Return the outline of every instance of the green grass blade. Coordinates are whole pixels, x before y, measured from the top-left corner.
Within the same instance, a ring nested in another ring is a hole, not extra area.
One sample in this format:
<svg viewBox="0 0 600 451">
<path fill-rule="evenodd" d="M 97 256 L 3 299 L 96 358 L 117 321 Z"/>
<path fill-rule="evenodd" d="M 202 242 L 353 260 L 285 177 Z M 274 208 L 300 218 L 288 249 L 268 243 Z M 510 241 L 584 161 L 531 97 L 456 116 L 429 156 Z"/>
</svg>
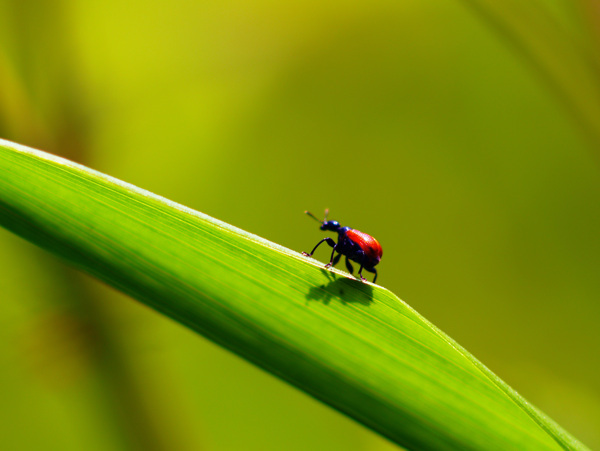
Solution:
<svg viewBox="0 0 600 451">
<path fill-rule="evenodd" d="M 533 450 L 586 449 L 558 426 L 536 410 L 474 358 L 390 292 L 381 287 L 359 282 L 342 273 L 323 270 L 322 264 L 182 206 L 69 161 L 0 140 L 0 224 L 229 349 L 409 449 L 464 449 Z"/>
</svg>

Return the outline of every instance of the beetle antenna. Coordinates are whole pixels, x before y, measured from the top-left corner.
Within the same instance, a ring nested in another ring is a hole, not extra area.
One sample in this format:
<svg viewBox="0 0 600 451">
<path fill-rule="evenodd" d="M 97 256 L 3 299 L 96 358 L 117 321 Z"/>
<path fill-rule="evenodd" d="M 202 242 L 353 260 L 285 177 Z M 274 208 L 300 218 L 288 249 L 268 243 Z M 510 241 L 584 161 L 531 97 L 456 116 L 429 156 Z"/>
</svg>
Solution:
<svg viewBox="0 0 600 451">
<path fill-rule="evenodd" d="M 327 207 L 325 210 L 325 215 L 324 222 L 328 221 L 327 220 L 328 214 L 329 214 L 329 210 Z"/>
<path fill-rule="evenodd" d="M 311 217 L 317 221 L 317 222 L 322 223 L 322 221 L 317 218 L 311 213 L 309 211 L 305 211 L 305 214 L 309 215 Z"/>
</svg>

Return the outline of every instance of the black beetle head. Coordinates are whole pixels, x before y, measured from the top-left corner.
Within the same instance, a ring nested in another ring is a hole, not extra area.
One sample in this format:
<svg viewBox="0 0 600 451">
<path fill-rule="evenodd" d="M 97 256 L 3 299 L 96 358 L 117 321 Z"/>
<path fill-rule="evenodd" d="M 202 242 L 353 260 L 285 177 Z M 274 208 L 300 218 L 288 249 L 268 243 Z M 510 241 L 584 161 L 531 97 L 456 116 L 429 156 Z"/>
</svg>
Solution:
<svg viewBox="0 0 600 451">
<path fill-rule="evenodd" d="M 306 214 L 310 216 L 318 222 L 322 224 L 320 228 L 321 230 L 325 231 L 327 230 L 336 232 L 340 229 L 340 225 L 338 221 L 334 221 L 332 220 L 328 221 L 327 218 L 329 210 L 327 208 L 325 211 L 325 217 L 323 221 L 322 221 L 318 219 L 311 213 L 307 211 L 305 211 Z"/>
<path fill-rule="evenodd" d="M 328 230 L 332 231 L 337 232 L 340 227 L 339 221 L 335 221 L 331 220 L 332 221 L 324 221 L 320 228 L 320 229 L 325 231 Z"/>
</svg>

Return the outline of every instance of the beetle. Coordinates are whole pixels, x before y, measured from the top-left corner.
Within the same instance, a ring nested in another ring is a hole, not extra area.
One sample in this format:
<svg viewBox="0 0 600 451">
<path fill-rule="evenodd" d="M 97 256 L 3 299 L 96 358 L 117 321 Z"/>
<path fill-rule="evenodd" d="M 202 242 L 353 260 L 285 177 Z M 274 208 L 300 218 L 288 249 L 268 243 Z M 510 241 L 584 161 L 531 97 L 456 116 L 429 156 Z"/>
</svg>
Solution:
<svg viewBox="0 0 600 451">
<path fill-rule="evenodd" d="M 324 242 L 325 242 L 333 248 L 330 261 L 325 267 L 327 268 L 335 266 L 339 261 L 343 254 L 346 258 L 345 263 L 348 270 L 353 275 L 353 269 L 350 260 L 360 264 L 360 268 L 358 274 L 363 282 L 367 280 L 362 275 L 363 269 L 367 271 L 375 274 L 373 281 L 375 283 L 378 275 L 375 266 L 380 262 L 382 255 L 382 248 L 378 241 L 370 235 L 348 227 L 342 227 L 338 221 L 331 220 L 327 220 L 329 210 L 325 209 L 325 217 L 322 222 L 311 213 L 307 211 L 304 212 L 321 224 L 320 229 L 324 231 L 332 231 L 338 233 L 338 240 L 337 244 L 332 238 L 327 237 L 318 242 L 310 253 L 302 252 L 304 256 L 312 257 L 317 248 Z"/>
</svg>

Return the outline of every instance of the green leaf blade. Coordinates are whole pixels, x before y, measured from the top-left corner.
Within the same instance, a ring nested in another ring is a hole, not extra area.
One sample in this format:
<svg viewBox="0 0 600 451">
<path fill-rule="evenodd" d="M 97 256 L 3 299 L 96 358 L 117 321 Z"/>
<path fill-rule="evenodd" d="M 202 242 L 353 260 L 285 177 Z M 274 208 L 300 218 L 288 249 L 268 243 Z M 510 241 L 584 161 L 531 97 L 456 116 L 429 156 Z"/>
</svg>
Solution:
<svg viewBox="0 0 600 451">
<path fill-rule="evenodd" d="M 322 265 L 299 254 L 130 185 L 62 159 L 6 142 L 0 142 L 0 224 L 50 251 L 303 390 L 408 449 L 537 449 L 586 449 L 521 398 L 478 361 L 385 288 L 347 278 L 342 272 L 323 270 Z"/>
</svg>

